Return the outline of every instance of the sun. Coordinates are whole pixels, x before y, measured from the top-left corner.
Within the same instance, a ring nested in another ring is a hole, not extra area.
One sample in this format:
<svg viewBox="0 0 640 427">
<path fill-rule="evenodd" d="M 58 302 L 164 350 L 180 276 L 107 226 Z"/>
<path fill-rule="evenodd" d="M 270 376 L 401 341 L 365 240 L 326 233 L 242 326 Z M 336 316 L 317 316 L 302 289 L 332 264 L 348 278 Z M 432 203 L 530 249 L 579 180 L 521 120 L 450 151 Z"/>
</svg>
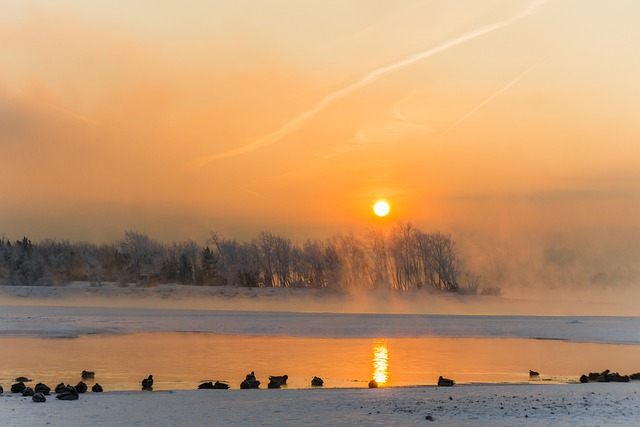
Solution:
<svg viewBox="0 0 640 427">
<path fill-rule="evenodd" d="M 382 217 L 386 216 L 389 212 L 390 208 L 389 204 L 385 201 L 381 200 L 381 201 L 376 202 L 373 208 L 374 212 L 377 216 Z"/>
</svg>

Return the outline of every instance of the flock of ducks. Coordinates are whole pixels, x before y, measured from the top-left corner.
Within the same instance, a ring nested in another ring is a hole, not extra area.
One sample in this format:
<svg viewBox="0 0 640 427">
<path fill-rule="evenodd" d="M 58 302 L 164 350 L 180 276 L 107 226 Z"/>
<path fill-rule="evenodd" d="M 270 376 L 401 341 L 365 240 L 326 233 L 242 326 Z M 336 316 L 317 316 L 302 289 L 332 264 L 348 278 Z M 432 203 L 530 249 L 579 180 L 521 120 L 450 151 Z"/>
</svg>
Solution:
<svg viewBox="0 0 640 427">
<path fill-rule="evenodd" d="M 82 380 L 78 382 L 75 386 L 68 384 L 61 383 L 56 386 L 54 390 L 57 399 L 62 400 L 78 400 L 80 394 L 88 392 L 88 385 L 83 380 L 95 380 L 95 372 L 83 370 L 81 374 Z M 24 396 L 31 396 L 34 402 L 46 402 L 46 396 L 50 396 L 52 389 L 43 383 L 37 383 L 33 388 L 24 384 L 33 380 L 22 376 L 17 378 L 11 388 L 11 393 L 20 393 Z M 259 388 L 260 381 L 256 379 L 255 373 L 252 371 L 245 379 L 240 385 L 241 389 Z M 269 376 L 268 388 L 279 388 L 287 383 L 288 375 Z M 198 389 L 228 389 L 231 387 L 225 382 L 217 381 L 214 383 L 210 381 L 199 384 Z M 153 391 L 153 386 L 154 382 L 153 375 L 150 375 L 141 381 L 141 389 L 144 391 Z M 312 387 L 323 387 L 324 381 L 315 375 L 311 381 Z M 91 392 L 103 392 L 103 388 L 99 383 L 95 383 L 91 388 Z M 0 395 L 5 391 L 0 385 Z"/>
<path fill-rule="evenodd" d="M 17 377 L 16 382 L 11 387 L 11 393 L 20 393 L 24 396 L 31 396 L 33 401 L 38 403 L 46 401 L 46 396 L 49 396 L 51 392 L 51 388 L 43 383 L 37 383 L 33 388 L 26 385 L 25 382 L 33 381 L 25 377 Z M 88 388 L 87 384 L 80 380 L 76 386 L 72 386 L 68 384 L 61 383 L 56 386 L 54 390 L 57 399 L 62 400 L 78 400 L 79 394 L 87 392 Z M 97 383 L 90 389 L 94 392 L 102 392 L 103 390 L 101 386 Z M 2 388 L 0 385 L 0 394 L 4 393 Z"/>
<path fill-rule="evenodd" d="M 68 384 L 61 383 L 56 386 L 54 390 L 57 399 L 62 400 L 78 400 L 80 394 L 88 392 L 88 386 L 83 380 L 95 380 L 95 372 L 83 370 L 81 374 L 82 380 L 78 382 L 75 386 Z M 20 393 L 24 396 L 31 396 L 34 402 L 45 402 L 47 397 L 51 392 L 51 388 L 42 383 L 37 383 L 33 388 L 26 385 L 25 382 L 31 382 L 31 379 L 24 377 L 17 377 L 16 382 L 11 387 L 11 393 Z M 240 389 L 258 389 L 261 383 L 256 377 L 254 371 L 251 371 L 240 384 Z M 287 384 L 288 375 L 269 376 L 269 382 L 267 386 L 270 389 L 277 389 Z M 215 383 L 208 381 L 199 385 L 197 389 L 229 389 L 230 387 L 226 382 L 216 381 Z M 153 375 L 149 375 L 141 381 L 141 389 L 144 391 L 152 391 L 154 382 Z M 452 386 L 455 384 L 454 380 L 448 379 L 440 376 L 438 382 L 438 386 Z M 314 376 L 311 381 L 311 387 L 323 387 L 324 381 L 321 377 Z M 103 392 L 103 388 L 99 383 L 95 383 L 91 388 L 91 392 Z M 378 384 L 374 378 L 368 384 L 369 388 L 378 388 Z M 0 385 L 0 395 L 4 390 Z"/>
<path fill-rule="evenodd" d="M 77 400 L 80 394 L 88 392 L 88 386 L 83 380 L 95 380 L 95 372 L 83 370 L 81 374 L 81 380 L 74 386 L 62 383 L 58 384 L 55 388 L 56 398 L 60 400 Z M 11 393 L 20 393 L 24 396 L 31 396 L 34 402 L 45 402 L 51 391 L 50 387 L 42 383 L 37 383 L 33 388 L 26 385 L 31 379 L 19 376 L 11 387 Z M 627 382 L 631 379 L 640 379 L 640 373 L 622 376 L 608 370 L 601 373 L 593 373 L 581 376 L 580 382 L 596 381 L 601 382 Z M 254 371 L 251 371 L 240 384 L 240 389 L 258 389 L 261 383 L 256 377 Z M 276 376 L 269 376 L 268 389 L 279 388 L 287 384 L 288 374 Z M 197 389 L 229 389 L 230 387 L 226 382 L 216 381 L 215 383 L 208 381 L 199 385 Z M 146 391 L 152 391 L 154 382 L 153 375 L 148 376 L 141 381 L 141 390 Z M 454 380 L 440 376 L 436 384 L 441 387 L 449 387 L 455 384 Z M 311 381 L 311 387 L 322 387 L 325 381 L 315 375 Z M 91 392 L 102 392 L 103 388 L 98 382 L 91 387 Z M 378 382 L 373 378 L 368 384 L 368 388 L 378 388 Z M 539 372 L 530 370 L 528 375 L 532 378 L 540 376 Z M 0 385 L 0 395 L 5 391 Z"/>
</svg>

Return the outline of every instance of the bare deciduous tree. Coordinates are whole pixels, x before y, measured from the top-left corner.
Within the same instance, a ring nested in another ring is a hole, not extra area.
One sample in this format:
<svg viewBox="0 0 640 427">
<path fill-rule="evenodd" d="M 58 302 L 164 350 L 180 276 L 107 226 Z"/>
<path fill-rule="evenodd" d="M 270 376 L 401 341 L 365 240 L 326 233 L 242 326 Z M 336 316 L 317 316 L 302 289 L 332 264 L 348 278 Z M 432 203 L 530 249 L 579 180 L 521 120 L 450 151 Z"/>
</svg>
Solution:
<svg viewBox="0 0 640 427">
<path fill-rule="evenodd" d="M 141 285 L 161 280 L 167 283 L 245 286 L 293 286 L 323 288 L 387 288 L 402 291 L 426 287 L 455 293 L 459 289 L 458 278 L 461 270 L 452 236 L 436 233 L 425 233 L 409 224 L 400 223 L 388 235 L 371 230 L 360 235 L 338 234 L 324 241 L 307 241 L 301 246 L 284 237 L 264 231 L 248 243 L 223 238 L 212 232 L 204 249 L 192 240 L 166 246 L 139 232 L 129 231 L 116 243 L 97 246 L 87 243 L 58 242 L 48 239 L 36 246 L 26 237 L 12 245 L 10 241 L 0 238 L 0 281 L 11 284 L 61 284 L 74 280 L 87 280 L 92 282 L 113 281 L 124 284 L 133 281 Z M 477 289 L 477 279 L 467 280 L 467 289 Z"/>
<path fill-rule="evenodd" d="M 157 274 L 161 259 L 163 248 L 161 244 L 153 240 L 148 235 L 133 231 L 127 231 L 123 239 L 119 240 L 119 247 L 123 253 L 127 256 L 128 263 L 126 267 L 134 274 L 135 281 L 139 284 L 143 282 L 150 284 L 152 277 Z"/>
</svg>

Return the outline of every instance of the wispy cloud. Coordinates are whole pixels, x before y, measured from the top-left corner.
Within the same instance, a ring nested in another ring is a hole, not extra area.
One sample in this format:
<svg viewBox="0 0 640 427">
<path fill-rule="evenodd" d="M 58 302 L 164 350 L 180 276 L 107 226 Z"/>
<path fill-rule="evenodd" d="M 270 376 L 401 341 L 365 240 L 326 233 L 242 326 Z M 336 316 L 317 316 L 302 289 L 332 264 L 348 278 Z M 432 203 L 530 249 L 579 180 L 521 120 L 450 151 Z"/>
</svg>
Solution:
<svg viewBox="0 0 640 427">
<path fill-rule="evenodd" d="M 65 115 L 76 120 L 83 122 L 87 124 L 97 126 L 102 125 L 102 122 L 76 113 L 73 111 L 58 105 L 52 104 L 47 104 L 48 107 Z"/>
<path fill-rule="evenodd" d="M 441 136 L 446 135 L 459 125 L 466 120 L 476 112 L 489 103 L 495 99 L 514 85 L 529 73 L 534 67 L 529 67 L 505 85 L 478 104 L 455 122 L 444 131 Z"/>
<path fill-rule="evenodd" d="M 39 90 L 35 92 L 17 88 L 12 88 L 15 92 L 20 94 L 21 98 L 36 105 L 40 105 L 55 111 L 61 114 L 77 121 L 83 122 L 86 124 L 94 126 L 103 126 L 102 122 L 80 114 L 70 109 L 63 106 L 58 102 L 52 98 L 52 96 L 42 90 Z"/>
<path fill-rule="evenodd" d="M 391 119 L 378 121 L 373 121 L 362 124 L 356 133 L 354 139 L 361 144 L 351 144 L 348 148 L 356 149 L 363 148 L 369 143 L 393 142 L 405 138 L 428 133 L 433 133 L 434 129 L 430 122 L 434 117 L 432 112 L 422 109 L 411 108 L 408 110 L 401 108 L 403 104 L 416 95 L 417 91 L 404 97 L 393 105 L 390 110 Z M 341 152 L 345 150 L 340 149 L 336 151 Z"/>
<path fill-rule="evenodd" d="M 421 132 L 430 132 L 431 130 L 429 126 L 403 121 L 390 121 L 371 125 L 364 125 L 356 132 L 355 139 L 365 143 L 395 141 L 405 137 L 414 135 Z"/>
<path fill-rule="evenodd" d="M 229 158 L 248 153 L 275 143 L 296 130 L 337 101 L 375 82 L 385 76 L 399 71 L 440 53 L 466 42 L 506 27 L 526 17 L 532 13 L 549 0 L 535 0 L 509 19 L 488 25 L 453 38 L 439 45 L 412 55 L 392 64 L 378 68 L 368 73 L 352 84 L 337 90 L 327 95 L 323 98 L 310 109 L 301 113 L 296 117 L 282 125 L 277 131 L 261 136 L 242 146 L 225 152 L 200 158 L 190 164 L 189 168 L 199 168 L 218 160 Z"/>
</svg>

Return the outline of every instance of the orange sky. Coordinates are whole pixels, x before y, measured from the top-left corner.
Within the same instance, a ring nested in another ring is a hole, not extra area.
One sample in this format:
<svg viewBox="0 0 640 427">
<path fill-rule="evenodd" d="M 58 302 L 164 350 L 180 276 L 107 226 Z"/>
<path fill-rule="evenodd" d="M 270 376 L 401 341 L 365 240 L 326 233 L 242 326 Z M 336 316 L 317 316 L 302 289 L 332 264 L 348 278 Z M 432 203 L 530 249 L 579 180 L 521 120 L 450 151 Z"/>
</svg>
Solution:
<svg viewBox="0 0 640 427">
<path fill-rule="evenodd" d="M 377 198 L 388 199 L 393 210 L 386 224 L 404 220 L 426 230 L 453 232 L 457 239 L 496 237 L 502 241 L 560 235 L 577 244 L 640 235 L 640 55 L 639 1 L 633 0 L 483 0 L 450 1 L 314 0 L 136 1 L 0 0 L 0 232 L 13 240 L 22 236 L 111 242 L 131 228 L 164 241 L 205 240 L 211 230 L 244 240 L 265 229 L 299 240 L 378 225 L 370 210 Z M 621 246 L 639 248 L 630 239 Z"/>
</svg>

